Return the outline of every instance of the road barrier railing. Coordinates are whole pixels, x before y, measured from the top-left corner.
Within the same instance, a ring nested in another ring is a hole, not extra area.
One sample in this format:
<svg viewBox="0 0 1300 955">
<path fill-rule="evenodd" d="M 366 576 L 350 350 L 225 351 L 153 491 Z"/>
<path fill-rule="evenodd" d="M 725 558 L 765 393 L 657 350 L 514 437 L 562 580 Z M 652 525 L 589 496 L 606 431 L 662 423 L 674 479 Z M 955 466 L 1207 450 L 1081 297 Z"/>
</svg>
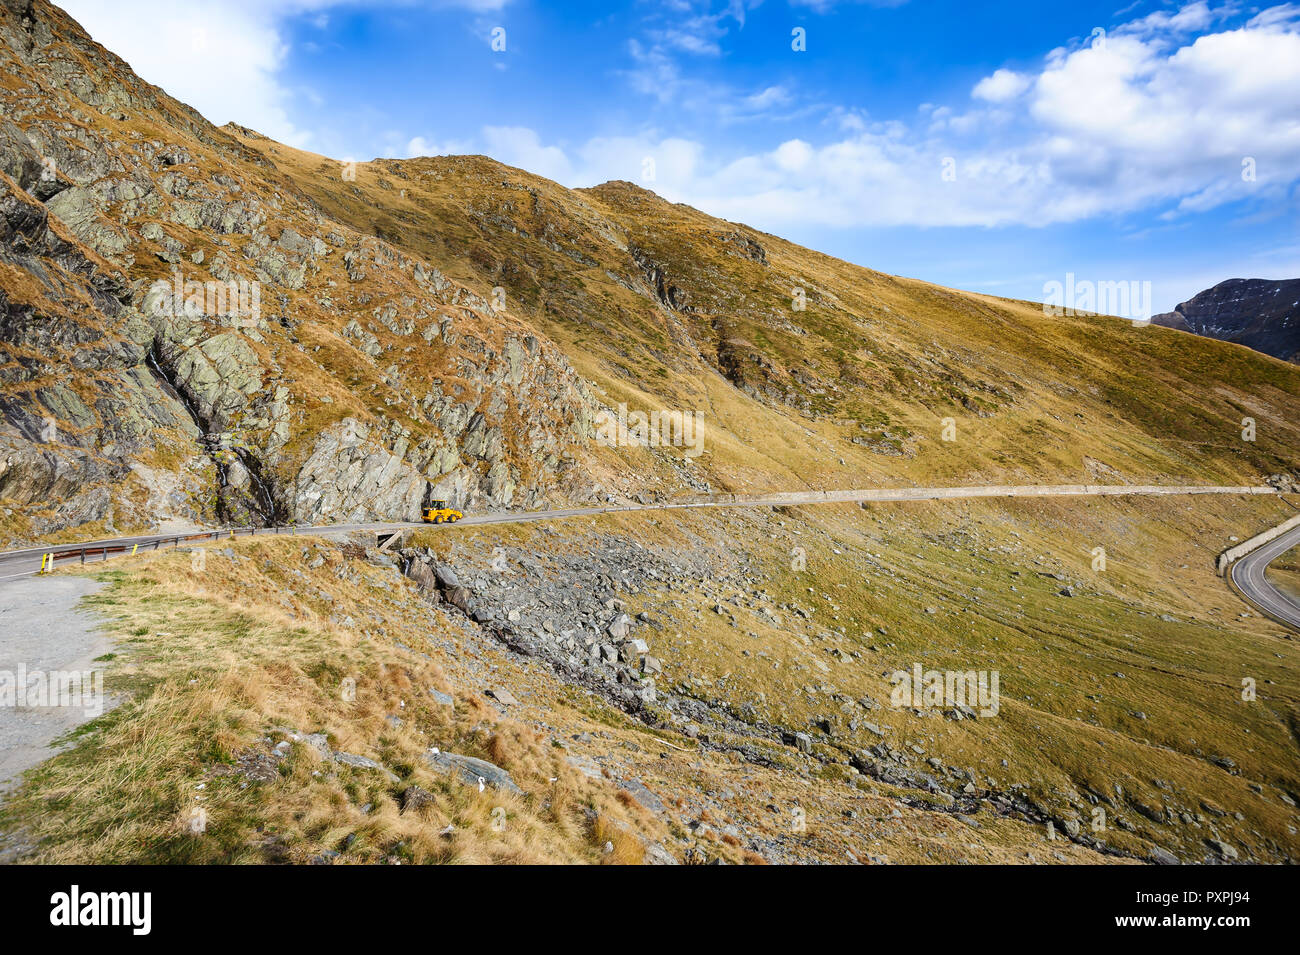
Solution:
<svg viewBox="0 0 1300 955">
<path fill-rule="evenodd" d="M 1286 521 L 1224 551 L 1217 557 L 1216 570 L 1218 574 L 1223 575 L 1233 563 L 1253 551 L 1295 528 L 1300 526 L 1300 515 L 1296 515 Z"/>
<path fill-rule="evenodd" d="M 76 559 L 82 566 L 97 555 L 101 562 L 107 560 L 110 554 L 121 554 L 128 551 L 134 556 L 141 548 L 156 551 L 170 547 L 174 549 L 184 544 L 207 542 L 224 539 L 233 539 L 237 536 L 253 536 L 259 534 L 297 533 L 297 525 L 274 526 L 265 527 L 237 527 L 180 535 L 156 537 L 144 541 L 79 545 L 72 545 L 43 552 L 39 573 L 48 573 L 56 568 L 58 561 Z"/>
</svg>

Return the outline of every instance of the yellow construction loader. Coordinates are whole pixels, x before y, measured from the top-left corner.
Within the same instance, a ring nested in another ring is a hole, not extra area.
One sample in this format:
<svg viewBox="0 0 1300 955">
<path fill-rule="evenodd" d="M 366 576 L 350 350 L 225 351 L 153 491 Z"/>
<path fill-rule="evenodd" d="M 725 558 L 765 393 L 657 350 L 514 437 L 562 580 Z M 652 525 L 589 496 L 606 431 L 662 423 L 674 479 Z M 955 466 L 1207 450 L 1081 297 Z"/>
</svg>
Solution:
<svg viewBox="0 0 1300 955">
<path fill-rule="evenodd" d="M 447 502 L 443 500 L 434 500 L 431 506 L 423 508 L 422 517 L 422 522 L 438 524 L 455 522 L 463 518 L 463 513 L 459 510 L 447 506 Z"/>
</svg>

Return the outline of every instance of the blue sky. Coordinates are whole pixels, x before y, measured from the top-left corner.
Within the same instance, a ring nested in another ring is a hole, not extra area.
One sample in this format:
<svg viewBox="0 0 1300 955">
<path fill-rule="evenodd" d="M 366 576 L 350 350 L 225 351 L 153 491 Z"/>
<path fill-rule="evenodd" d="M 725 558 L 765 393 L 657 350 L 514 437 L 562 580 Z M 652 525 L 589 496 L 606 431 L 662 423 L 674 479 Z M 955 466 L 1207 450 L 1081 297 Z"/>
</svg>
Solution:
<svg viewBox="0 0 1300 955">
<path fill-rule="evenodd" d="M 1300 4 L 1093 3 L 802 0 L 543 3 L 526 0 L 65 0 L 67 10 L 143 75 L 220 123 L 233 119 L 282 140 L 343 160 L 476 151 L 576 187 L 618 178 L 869 267 L 964 288 L 1041 301 L 1045 285 L 1073 273 L 1082 281 L 1151 281 L 1155 310 L 1164 310 L 1224 278 L 1300 276 Z"/>
</svg>

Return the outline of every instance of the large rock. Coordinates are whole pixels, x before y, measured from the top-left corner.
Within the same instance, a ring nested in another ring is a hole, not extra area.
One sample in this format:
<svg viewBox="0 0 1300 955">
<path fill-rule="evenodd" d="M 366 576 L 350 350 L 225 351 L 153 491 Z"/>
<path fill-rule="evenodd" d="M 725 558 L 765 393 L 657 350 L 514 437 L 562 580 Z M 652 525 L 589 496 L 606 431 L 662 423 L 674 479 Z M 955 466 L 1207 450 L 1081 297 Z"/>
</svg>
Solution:
<svg viewBox="0 0 1300 955">
<path fill-rule="evenodd" d="M 439 752 L 425 754 L 426 761 L 437 771 L 450 774 L 471 785 L 480 786 L 480 779 L 483 785 L 514 794 L 522 794 L 522 791 L 513 780 L 508 772 L 482 759 L 451 753 Z"/>
<path fill-rule="evenodd" d="M 209 431 L 224 431 L 236 416 L 248 403 L 251 396 L 260 390 L 265 372 L 254 349 L 235 331 L 215 335 L 190 348 L 169 356 L 178 383 L 191 399 L 196 412 L 206 422 Z"/>
<path fill-rule="evenodd" d="M 620 613 L 608 626 L 607 631 L 614 640 L 619 641 L 625 639 L 630 632 L 633 625 L 632 618 L 625 613 Z"/>
<path fill-rule="evenodd" d="M 661 844 L 652 842 L 645 845 L 644 864 L 649 865 L 680 865 L 681 863 Z"/>
<path fill-rule="evenodd" d="M 431 566 L 423 560 L 416 559 L 411 561 L 406 573 L 423 592 L 436 594 L 438 587 L 438 581 Z"/>
</svg>

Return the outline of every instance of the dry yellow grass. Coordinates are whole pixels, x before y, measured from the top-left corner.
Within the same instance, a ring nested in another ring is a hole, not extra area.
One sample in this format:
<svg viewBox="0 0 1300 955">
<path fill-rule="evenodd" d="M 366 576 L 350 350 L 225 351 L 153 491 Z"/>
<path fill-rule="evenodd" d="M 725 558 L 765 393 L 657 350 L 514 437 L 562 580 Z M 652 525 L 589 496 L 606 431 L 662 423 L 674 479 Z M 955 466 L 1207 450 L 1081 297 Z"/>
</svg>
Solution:
<svg viewBox="0 0 1300 955">
<path fill-rule="evenodd" d="M 950 816 L 898 801 L 905 792 L 855 781 L 804 778 L 776 751 L 772 765 L 753 765 L 730 750 L 704 751 L 676 734 L 647 727 L 540 668 L 503 651 L 494 640 L 424 604 L 408 581 L 322 541 L 264 539 L 207 547 L 205 569 L 194 571 L 189 555 L 166 553 L 123 559 L 101 574 L 110 585 L 94 600 L 119 644 L 108 670 L 110 691 L 129 693 L 129 702 L 74 734 L 76 746 L 35 770 L 3 810 L 3 830 L 34 846 L 23 862 L 307 862 L 337 851 L 336 863 L 636 863 L 645 840 L 660 841 L 682 861 L 723 860 L 744 865 L 776 860 L 935 862 L 1113 861 L 1070 843 L 1045 844 L 1040 829 L 1012 819 L 986 819 L 981 830 L 968 830 Z M 528 795 L 504 798 L 429 772 L 420 759 L 430 745 L 487 759 L 508 769 Z M 323 763 L 288 731 L 325 733 L 335 750 L 373 757 L 399 776 L 396 783 L 374 772 Z M 529 703 L 506 719 L 483 695 L 485 675 L 492 685 L 509 685 Z M 632 777 L 676 803 L 665 817 L 651 812 L 620 787 Z M 402 812 L 402 793 L 413 784 L 432 794 L 426 806 Z M 420 697 L 424 687 L 436 687 L 456 697 L 455 714 Z M 597 780 L 574 770 L 569 757 L 597 758 L 605 769 Z M 208 812 L 205 833 L 189 831 L 197 807 Z M 346 702 L 338 690 L 348 676 L 356 680 L 355 701 Z M 792 830 L 790 809 L 804 806 L 808 825 Z M 692 818 L 709 818 L 709 828 L 693 834 L 686 826 Z M 272 769 L 263 782 L 246 775 L 249 766 Z M 285 740 L 290 753 L 278 761 L 268 754 Z"/>
<path fill-rule="evenodd" d="M 485 567 L 499 546 L 516 548 L 544 563 L 554 554 L 592 552 L 603 535 L 618 534 L 665 556 L 705 552 L 713 567 L 693 589 L 655 587 L 626 596 L 630 612 L 647 611 L 659 624 L 649 639 L 667 674 L 664 686 L 754 723 L 800 730 L 829 717 L 835 733 L 816 732 L 820 790 L 865 784 L 845 767 L 850 754 L 882 740 L 874 731 L 850 728 L 841 702 L 869 697 L 882 707 L 856 716 L 879 725 L 891 746 L 973 771 L 981 789 L 1018 792 L 1052 818 L 1090 820 L 1096 806 L 1106 812 L 1103 844 L 1143 860 L 1154 844 L 1194 859 L 1207 852 L 1207 839 L 1223 839 L 1262 860 L 1283 861 L 1300 855 L 1295 797 L 1300 788 L 1300 761 L 1292 728 L 1300 715 L 1300 657 L 1283 629 L 1251 613 L 1214 573 L 1214 557 L 1231 535 L 1270 526 L 1291 510 L 1281 500 L 1245 499 L 1211 501 L 1150 500 L 949 502 L 615 515 L 565 521 L 562 535 L 550 535 L 536 525 L 460 528 L 453 534 L 426 533 L 419 539 L 463 568 Z M 995 719 L 953 721 L 890 706 L 891 673 L 919 662 L 927 669 L 995 670 L 1001 673 L 1001 708 Z M 740 556 L 761 585 L 737 589 L 715 583 Z M 1018 838 L 1014 828 L 981 834 L 980 847 L 1004 850 Z M 766 758 L 794 773 L 790 750 L 777 744 L 760 748 Z M 755 745 L 755 738 L 714 732 L 715 745 Z M 1093 548 L 1108 550 L 1105 571 L 1092 570 Z M 834 838 L 824 821 L 810 837 L 821 844 Z M 804 548 L 805 568 L 790 566 L 794 546 Z M 1246 678 L 1259 688 L 1257 701 L 1242 698 Z M 886 788 L 895 798 L 916 793 Z"/>
<path fill-rule="evenodd" d="M 1101 482 L 1238 483 L 1298 467 L 1300 369 L 1235 346 L 1099 316 L 1050 317 L 1036 304 L 954 291 L 856 266 L 671 202 L 625 182 L 577 191 L 483 157 L 443 157 L 358 163 L 355 182 L 341 182 L 336 162 L 242 131 L 240 136 L 338 220 L 425 258 L 470 287 L 506 287 L 511 311 L 556 341 L 606 405 L 697 410 L 706 424 L 706 452 L 690 469 L 724 490 L 940 483 Z M 618 491 L 681 492 L 681 473 L 664 453 L 590 448 L 593 473 Z M 630 250 L 635 249 L 687 297 L 683 309 L 662 306 Z M 1241 419 L 1248 414 L 1262 422 L 1255 443 L 1240 440 Z M 957 426 L 957 441 L 940 441 L 941 421 L 950 416 Z M 762 246 L 762 261 L 739 252 L 744 241 Z M 794 288 L 806 291 L 806 309 L 792 310 Z"/>
<path fill-rule="evenodd" d="M 588 820 L 639 819 L 652 835 L 654 822 L 625 809 L 611 789 L 577 775 L 541 733 L 503 717 L 476 692 L 458 693 L 454 711 L 431 700 L 430 687 L 453 692 L 417 624 L 401 633 L 405 651 L 391 638 L 330 622 L 328 605 L 346 606 L 350 616 L 393 611 L 389 595 L 405 588 L 387 569 L 344 558 L 333 547 L 311 548 L 330 560 L 314 574 L 317 592 L 285 597 L 289 577 L 301 588 L 303 572 L 280 572 L 301 562 L 301 543 L 278 540 L 241 546 L 233 559 L 215 547 L 205 549 L 206 568 L 194 571 L 188 554 L 165 554 L 124 562 L 132 569 L 103 572 L 109 586 L 91 602 L 108 615 L 120 649 L 110 671 L 109 690 L 130 694 L 125 704 L 77 732 L 77 747 L 38 768 L 4 810 L 7 825 L 38 846 L 24 862 L 306 862 L 337 851 L 337 862 L 491 863 L 639 862 L 644 843 L 626 821 L 610 857 L 601 852 L 610 820 L 595 826 Z M 433 771 L 422 757 L 435 745 L 444 751 L 479 756 L 507 769 L 526 792 L 522 797 L 469 786 Z M 397 776 L 322 762 L 303 736 L 322 732 L 334 750 L 375 758 Z M 426 806 L 403 811 L 403 794 L 415 786 L 431 794 Z M 203 833 L 189 831 L 199 809 L 207 814 Z M 438 626 L 435 613 L 426 608 L 422 624 Z M 283 758 L 272 755 L 279 743 L 287 743 Z"/>
</svg>

